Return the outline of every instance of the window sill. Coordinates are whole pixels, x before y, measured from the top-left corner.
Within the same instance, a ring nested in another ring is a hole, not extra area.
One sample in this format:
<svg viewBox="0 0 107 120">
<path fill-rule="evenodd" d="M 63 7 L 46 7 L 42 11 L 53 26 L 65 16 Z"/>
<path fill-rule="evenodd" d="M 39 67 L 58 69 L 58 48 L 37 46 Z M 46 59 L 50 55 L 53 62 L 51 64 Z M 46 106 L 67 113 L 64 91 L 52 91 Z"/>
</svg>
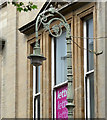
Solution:
<svg viewBox="0 0 107 120">
<path fill-rule="evenodd" d="M 65 85 L 67 85 L 68 81 L 66 81 L 57 85 L 55 85 L 53 89 L 55 89 L 61 87 Z"/>
<path fill-rule="evenodd" d="M 94 70 L 89 70 L 91 71 L 86 72 L 86 76 L 90 75 L 88 74 L 94 73 Z"/>
<path fill-rule="evenodd" d="M 34 94 L 35 98 L 36 97 L 40 95 L 40 91 L 39 93 Z"/>
</svg>

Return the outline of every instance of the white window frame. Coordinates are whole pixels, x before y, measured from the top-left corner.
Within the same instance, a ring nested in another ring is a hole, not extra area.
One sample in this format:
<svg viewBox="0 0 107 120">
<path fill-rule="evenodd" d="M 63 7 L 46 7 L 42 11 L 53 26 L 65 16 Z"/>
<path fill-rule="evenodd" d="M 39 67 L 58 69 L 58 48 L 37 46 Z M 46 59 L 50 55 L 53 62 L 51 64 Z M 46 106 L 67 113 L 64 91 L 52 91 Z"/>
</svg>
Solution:
<svg viewBox="0 0 107 120">
<path fill-rule="evenodd" d="M 38 118 L 38 101 L 37 97 L 40 96 L 40 92 L 36 92 L 36 85 L 38 78 L 36 76 L 36 72 L 37 74 L 36 69 L 39 69 L 34 66 L 33 67 L 33 117 L 34 119 Z M 36 104 L 35 103 L 35 98 L 36 100 Z M 35 111 L 35 106 L 36 106 L 36 110 Z M 35 114 L 36 111 L 36 116 Z"/>
<path fill-rule="evenodd" d="M 55 64 L 55 61 L 54 56 L 55 58 L 54 54 L 55 55 L 54 51 L 55 51 L 54 43 L 55 39 L 56 38 L 52 37 L 51 44 L 51 61 L 52 59 L 51 66 L 52 66 L 51 69 L 52 74 L 51 78 L 52 82 L 52 87 L 51 85 L 52 89 L 52 94 L 51 92 L 52 100 L 52 118 L 56 118 L 56 89 L 62 86 L 67 85 L 68 81 L 67 80 L 57 85 L 55 85 L 55 66 L 54 68 Z"/>
<path fill-rule="evenodd" d="M 94 69 L 87 72 L 87 55 L 88 57 L 87 52 L 87 23 L 85 20 L 83 25 L 84 31 L 84 49 L 85 47 L 84 52 L 84 92 L 85 98 L 84 96 L 85 100 L 85 118 L 91 118 L 90 111 L 91 110 L 90 105 L 90 84 L 89 77 L 88 76 L 93 73 L 94 73 Z M 87 92 L 86 90 L 87 87 Z M 86 83 L 87 81 L 87 85 Z"/>
</svg>

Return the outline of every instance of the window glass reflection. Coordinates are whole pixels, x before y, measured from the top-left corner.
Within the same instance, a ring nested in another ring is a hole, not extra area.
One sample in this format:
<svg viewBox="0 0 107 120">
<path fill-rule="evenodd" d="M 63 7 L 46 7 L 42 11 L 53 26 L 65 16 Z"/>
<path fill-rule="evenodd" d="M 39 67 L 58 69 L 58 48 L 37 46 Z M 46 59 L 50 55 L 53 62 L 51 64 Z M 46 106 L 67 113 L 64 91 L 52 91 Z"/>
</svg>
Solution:
<svg viewBox="0 0 107 120">
<path fill-rule="evenodd" d="M 66 58 L 67 54 L 67 50 L 66 37 L 66 33 L 65 32 L 63 33 L 62 34 L 60 37 L 56 38 L 55 42 L 56 44 L 55 43 L 56 52 L 55 50 L 56 56 L 56 61 L 55 59 L 56 63 L 56 85 L 61 83 L 67 80 L 67 59 Z"/>
<path fill-rule="evenodd" d="M 88 71 L 95 69 L 94 68 L 94 54 L 93 53 L 88 51 L 88 57 L 87 55 L 88 59 L 87 58 L 88 62 L 87 66 L 88 65 L 87 69 L 88 67 Z M 86 37 L 93 38 L 93 19 L 89 19 L 87 22 L 87 34 L 88 36 Z M 93 51 L 93 39 L 88 39 L 87 42 L 88 40 L 87 44 L 87 48 L 92 51 Z"/>
</svg>

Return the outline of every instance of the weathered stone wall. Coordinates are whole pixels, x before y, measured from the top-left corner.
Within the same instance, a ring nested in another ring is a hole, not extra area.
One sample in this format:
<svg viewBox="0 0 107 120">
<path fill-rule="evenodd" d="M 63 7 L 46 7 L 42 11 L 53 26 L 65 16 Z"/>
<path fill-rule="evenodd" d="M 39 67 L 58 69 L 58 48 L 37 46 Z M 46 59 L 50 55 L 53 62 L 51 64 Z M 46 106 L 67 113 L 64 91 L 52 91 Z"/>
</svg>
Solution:
<svg viewBox="0 0 107 120">
<path fill-rule="evenodd" d="M 13 7 L 7 6 L 9 7 L 5 7 L 1 9 L 1 16 L 3 16 L 5 17 L 1 19 L 2 29 L 1 28 L 2 33 L 1 37 L 4 38 L 5 38 L 5 46 L 2 52 L 2 78 L 0 79 L 1 83 L 1 118 L 3 117 L 7 117 L 8 119 L 9 115 L 11 117 L 15 117 L 15 87 L 16 73 L 16 69 L 15 71 L 16 67 L 15 65 L 16 63 L 16 45 L 15 47 L 16 43 L 16 11 Z M 12 112 L 9 112 L 10 111 Z"/>
<path fill-rule="evenodd" d="M 107 26 L 106 28 L 107 24 L 106 22 L 107 20 L 107 3 L 103 2 L 102 3 L 100 2 L 98 3 L 97 4 L 97 39 L 98 37 L 97 42 L 97 52 L 102 51 L 103 51 L 103 54 L 102 54 L 98 56 L 97 57 L 97 65 L 96 63 L 97 70 L 96 68 L 97 72 L 96 70 L 97 76 L 97 85 L 96 83 L 97 87 L 97 93 L 98 93 L 96 97 L 97 97 L 97 101 L 96 112 L 97 113 L 96 117 L 101 118 L 105 118 L 106 114 L 105 113 L 106 104 L 105 103 L 105 97 L 106 93 L 105 89 L 107 84 L 105 84 L 105 83 L 107 79 L 107 62 L 106 64 L 107 56 L 107 38 L 105 38 L 107 35 Z"/>
<path fill-rule="evenodd" d="M 22 118 L 26 118 L 30 116 L 29 109 L 28 111 L 29 105 L 28 96 L 30 89 L 28 89 L 27 72 L 27 40 L 25 35 L 20 33 L 18 30 L 20 27 L 35 19 L 36 16 L 40 10 L 44 3 L 42 2 L 38 3 L 36 3 L 38 7 L 38 9 L 27 13 L 23 12 L 21 13 L 17 12 L 16 7 L 13 6 L 8 4 L 8 5 L 0 9 L 0 37 L 5 39 L 6 42 L 5 45 L 4 49 L 0 51 L 0 118 L 16 118 L 14 117 Z"/>
<path fill-rule="evenodd" d="M 107 120 L 107 93 L 106 95 L 107 91 L 107 1 L 105 4 L 106 8 L 105 6 L 105 38 L 106 36 L 105 41 L 105 62 L 106 60 L 105 65 L 105 116 Z"/>
<path fill-rule="evenodd" d="M 31 63 L 27 61 L 28 49 L 27 43 L 28 42 L 26 41 L 33 37 L 28 38 L 29 37 L 19 32 L 18 29 L 19 28 L 26 24 L 35 19 L 36 16 L 42 7 L 44 3 L 40 2 L 41 3 L 37 3 L 38 7 L 38 9 L 31 12 L 26 13 L 22 12 L 22 13 L 17 12 L 15 7 L 11 5 L 8 5 L 0 9 L 0 37 L 4 38 L 6 42 L 3 50 L 0 49 L 0 118 L 15 118 L 13 117 L 24 118 L 31 117 L 31 116 L 30 110 L 31 112 L 30 104 L 31 106 L 30 92 L 32 92 L 30 88 L 30 82 L 28 76 L 29 75 L 31 71 L 27 71 L 28 63 L 30 64 Z M 100 55 L 96 57 L 95 61 L 96 65 L 95 72 L 96 76 L 94 77 L 96 78 L 95 89 L 96 94 L 95 95 L 95 117 L 102 118 L 104 118 L 107 114 L 107 110 L 105 114 L 105 109 L 107 105 L 107 103 L 105 99 L 105 93 L 106 95 L 105 89 L 107 85 L 106 78 L 107 80 L 107 38 L 96 39 L 96 48 L 97 52 L 102 51 L 103 49 L 103 54 Z M 51 90 L 50 86 L 51 84 L 50 80 L 51 76 L 50 74 L 51 70 L 51 67 L 49 61 L 51 56 L 49 52 L 50 48 L 48 45 L 49 43 L 51 46 L 51 42 L 46 40 L 50 39 L 48 35 L 48 34 L 42 32 L 42 43 L 41 41 L 42 50 L 44 54 L 48 59 L 43 63 L 43 67 L 41 67 L 41 72 L 43 72 L 43 75 L 41 77 L 42 84 L 41 92 L 42 90 L 41 97 L 42 95 L 40 103 L 44 106 L 41 106 L 41 117 L 51 117 L 51 102 L 47 102 L 47 101 L 51 101 Z M 84 117 L 84 98 L 83 79 L 83 75 L 80 74 L 83 73 L 83 57 L 81 60 L 82 53 L 79 48 L 75 47 L 73 52 L 77 52 L 78 50 L 78 54 L 73 56 L 75 57 L 74 65 L 78 65 L 80 67 L 75 66 L 74 72 L 75 72 L 74 78 L 75 82 L 74 86 L 75 90 L 75 104 L 76 104 L 74 116 L 78 118 L 83 117 Z M 97 18 L 95 22 L 97 23 L 96 38 L 102 37 L 107 37 L 107 14 L 106 16 L 107 10 L 107 3 L 103 3 L 99 2 L 101 3 L 96 3 L 96 12 Z M 80 9 L 76 11 L 73 15 L 72 19 L 70 22 L 73 30 L 72 35 L 74 35 L 81 36 L 80 29 L 82 26 L 81 18 L 82 14 L 82 12 L 80 17 L 79 14 L 79 10 L 81 11 L 82 11 L 83 7 L 81 10 Z M 77 39 L 74 40 L 80 44 L 82 39 L 78 39 L 78 41 L 76 41 Z M 78 26 L 77 28 L 73 28 L 73 27 L 74 21 L 75 23 L 74 27 Z M 71 18 L 72 14 L 67 18 Z M 77 76 L 76 72 L 79 72 L 78 76 Z M 34 39 L 34 34 L 33 36 Z"/>
</svg>

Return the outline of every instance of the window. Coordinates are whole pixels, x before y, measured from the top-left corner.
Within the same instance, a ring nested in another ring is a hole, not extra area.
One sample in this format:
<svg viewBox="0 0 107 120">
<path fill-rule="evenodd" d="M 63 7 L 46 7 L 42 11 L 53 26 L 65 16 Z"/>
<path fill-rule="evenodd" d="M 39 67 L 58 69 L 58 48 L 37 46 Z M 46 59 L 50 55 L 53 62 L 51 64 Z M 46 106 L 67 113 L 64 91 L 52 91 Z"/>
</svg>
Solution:
<svg viewBox="0 0 107 120">
<path fill-rule="evenodd" d="M 53 38 L 52 41 L 52 77 L 53 85 L 52 83 L 53 95 L 53 118 L 67 118 L 67 108 L 65 106 L 67 103 L 66 99 L 67 95 L 67 56 L 66 58 L 67 54 L 67 49 L 66 38 L 66 34 L 64 31 L 61 36 L 57 38 Z"/>
<path fill-rule="evenodd" d="M 67 58 L 66 60 L 67 50 L 66 37 L 65 38 L 66 34 L 65 31 L 60 37 L 56 38 L 55 42 L 54 40 L 55 46 L 55 61 L 56 71 L 55 69 L 56 72 L 55 85 L 57 85 L 66 81 L 67 79 Z"/>
<path fill-rule="evenodd" d="M 40 66 L 38 67 L 33 66 L 33 118 L 40 118 Z"/>
<path fill-rule="evenodd" d="M 85 117 L 88 118 L 94 118 L 94 55 L 93 53 L 88 51 L 88 50 L 84 50 L 84 75 L 85 91 Z M 94 47 L 93 49 L 93 38 L 92 40 L 93 36 L 93 19 L 91 18 L 87 20 L 84 23 L 84 39 L 85 37 L 84 42 L 84 48 L 93 51 Z"/>
</svg>

